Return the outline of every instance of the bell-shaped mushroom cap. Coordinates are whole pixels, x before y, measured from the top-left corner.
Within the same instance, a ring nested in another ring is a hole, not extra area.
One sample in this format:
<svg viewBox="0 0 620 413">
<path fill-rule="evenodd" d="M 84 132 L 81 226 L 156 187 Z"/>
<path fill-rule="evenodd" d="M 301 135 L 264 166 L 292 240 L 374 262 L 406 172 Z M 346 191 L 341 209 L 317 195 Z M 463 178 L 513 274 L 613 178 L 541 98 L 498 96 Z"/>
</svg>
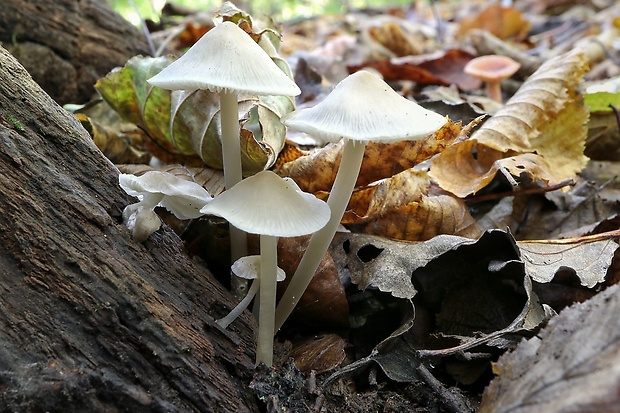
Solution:
<svg viewBox="0 0 620 413">
<path fill-rule="evenodd" d="M 517 72 L 520 67 L 519 63 L 508 57 L 499 55 L 487 55 L 475 58 L 469 61 L 463 69 L 465 73 L 476 77 L 486 82 L 499 82 L 508 78 Z"/>
<path fill-rule="evenodd" d="M 260 274 L 261 263 L 261 259 L 260 255 L 253 255 L 251 256 L 246 256 L 239 259 L 234 262 L 231 267 L 232 272 L 237 276 L 241 278 L 248 279 L 254 279 L 259 278 Z M 286 276 L 284 270 L 277 266 L 277 281 L 280 282 L 284 280 Z"/>
<path fill-rule="evenodd" d="M 146 195 L 159 194 L 164 195 L 157 205 L 164 207 L 180 219 L 191 219 L 201 217 L 200 209 L 206 204 L 212 201 L 212 198 L 206 189 L 196 183 L 185 180 L 167 172 L 153 171 L 149 171 L 140 176 L 129 174 L 123 174 L 119 175 L 119 184 L 128 194 L 137 197 L 142 201 Z"/>
<path fill-rule="evenodd" d="M 314 107 L 295 111 L 282 117 L 282 121 L 286 126 L 332 142 L 338 141 L 342 138 L 353 140 L 387 142 L 419 139 L 433 133 L 446 123 L 446 119 L 437 113 L 427 110 L 398 94 L 380 78 L 366 71 L 359 71 L 342 80 L 326 98 Z"/>
<path fill-rule="evenodd" d="M 325 202 L 318 199 L 311 194 L 303 192 L 291 178 L 282 178 L 270 171 L 262 171 L 252 176 L 247 178 L 219 195 L 211 202 L 201 209 L 200 213 L 221 216 L 234 226 L 249 233 L 260 234 L 278 237 L 290 237 L 310 234 L 322 228 L 328 221 L 330 217 L 330 208 Z"/>
<path fill-rule="evenodd" d="M 299 88 L 272 60 L 265 51 L 240 28 L 232 22 L 224 22 L 211 30 L 201 38 L 182 56 L 153 77 L 147 80 L 152 85 L 171 90 L 186 90 L 207 89 L 215 92 L 230 91 L 244 92 L 256 95 L 274 95 L 295 96 L 301 93 Z"/>
</svg>

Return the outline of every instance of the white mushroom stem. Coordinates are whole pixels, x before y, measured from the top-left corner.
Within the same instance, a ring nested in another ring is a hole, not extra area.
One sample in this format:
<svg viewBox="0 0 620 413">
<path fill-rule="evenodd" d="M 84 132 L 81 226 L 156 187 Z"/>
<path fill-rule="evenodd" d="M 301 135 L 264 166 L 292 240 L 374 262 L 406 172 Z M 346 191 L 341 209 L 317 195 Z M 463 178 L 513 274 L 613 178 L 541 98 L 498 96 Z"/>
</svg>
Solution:
<svg viewBox="0 0 620 413">
<path fill-rule="evenodd" d="M 242 180 L 242 173 L 239 120 L 238 115 L 238 101 L 236 92 L 221 91 L 219 94 L 220 98 L 221 135 L 223 166 L 224 176 L 226 189 L 230 189 Z M 247 255 L 247 234 L 243 231 L 229 224 L 231 247 L 231 258 L 233 262 L 242 257 Z"/>
<path fill-rule="evenodd" d="M 313 234 L 306 250 L 293 276 L 289 285 L 280 301 L 276 312 L 275 329 L 279 330 L 293 310 L 311 281 L 336 232 L 345 211 L 354 188 L 361 166 L 365 149 L 366 143 L 347 139 L 345 143 L 339 168 L 327 202 L 331 210 L 331 216 L 327 224 L 321 229 Z"/>
<path fill-rule="evenodd" d="M 264 363 L 271 368 L 273 359 L 273 340 L 275 333 L 275 325 L 274 321 L 275 317 L 276 288 L 277 278 L 277 243 L 278 237 L 266 235 L 260 235 L 260 242 L 261 261 L 260 268 L 260 278 L 261 282 L 259 296 L 260 307 L 259 308 L 259 324 L 258 339 L 256 355 L 256 364 Z"/>
<path fill-rule="evenodd" d="M 227 328 L 236 318 L 240 316 L 243 311 L 247 308 L 251 301 L 254 297 L 259 289 L 260 283 L 260 279 L 258 278 L 253 281 L 251 286 L 249 289 L 247 294 L 226 316 L 216 321 L 222 328 Z"/>
<path fill-rule="evenodd" d="M 140 202 L 126 206 L 122 214 L 124 222 L 127 227 L 132 233 L 132 235 L 136 241 L 141 242 L 145 241 L 151 234 L 159 229 L 161 225 L 161 220 L 154 211 L 155 207 L 161 202 L 165 195 L 159 193 L 145 193 Z"/>
</svg>

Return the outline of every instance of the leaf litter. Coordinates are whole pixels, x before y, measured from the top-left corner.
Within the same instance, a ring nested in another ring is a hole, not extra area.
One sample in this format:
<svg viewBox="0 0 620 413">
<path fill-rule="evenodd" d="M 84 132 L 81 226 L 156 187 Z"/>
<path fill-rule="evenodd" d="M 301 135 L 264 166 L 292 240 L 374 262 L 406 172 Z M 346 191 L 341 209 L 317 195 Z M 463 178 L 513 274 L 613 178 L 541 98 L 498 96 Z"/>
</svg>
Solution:
<svg viewBox="0 0 620 413">
<path fill-rule="evenodd" d="M 424 411 L 475 411 L 482 399 L 481 410 L 558 411 L 578 388 L 596 388 L 582 405 L 614 405 L 613 382 L 598 379 L 616 376 L 612 363 L 619 347 L 617 323 L 606 321 L 596 300 L 615 305 L 613 290 L 598 292 L 618 279 L 616 269 L 618 188 L 613 171 L 618 151 L 618 118 L 612 95 L 606 108 L 601 97 L 584 89 L 606 79 L 603 68 L 613 74 L 620 10 L 611 3 L 593 6 L 584 22 L 598 29 L 583 40 L 583 31 L 567 30 L 574 17 L 552 11 L 548 2 L 526 3 L 518 8 L 495 5 L 432 3 L 406 11 L 395 8 L 375 15 L 364 10 L 285 23 L 280 40 L 272 30 L 259 31 L 260 22 L 228 4 L 221 12 L 224 18 L 240 22 L 255 39 L 269 39 L 273 58 L 285 69 L 290 65 L 302 92 L 296 108 L 317 104 L 347 73 L 364 68 L 374 68 L 403 95 L 450 117 L 446 127 L 421 141 L 368 145 L 356 188 L 342 222 L 344 230 L 337 234 L 301 309 L 278 336 L 280 370 L 258 371 L 252 386 L 257 395 L 284 381 L 302 395 L 296 399 L 280 387 L 269 398 L 270 406 L 313 406 L 314 411 L 389 411 L 390 399 L 398 400 L 395 410 L 420 408 Z M 97 83 L 102 97 L 126 120 L 140 127 L 149 138 L 108 144 L 117 162 L 147 163 L 144 151 L 168 165 L 162 166 L 206 186 L 214 194 L 223 190 L 218 132 L 218 101 L 209 93 L 155 91 L 144 80 L 171 62 L 171 58 L 135 58 Z M 318 140 L 286 131 L 277 119 L 293 109 L 293 101 L 241 96 L 240 124 L 246 174 L 269 168 L 294 179 L 301 188 L 326 199 L 338 168 L 342 144 L 322 145 Z M 186 240 L 188 251 L 202 256 L 215 274 L 226 284 L 226 232 L 208 216 L 180 225 L 167 221 Z M 474 56 L 494 53 L 510 56 L 521 64 L 520 72 L 502 86 L 508 101 L 502 105 L 484 98 L 480 82 L 463 75 L 462 66 Z M 303 251 L 304 239 L 280 240 L 279 265 L 291 276 Z M 192 23 L 185 30 L 203 34 L 210 28 Z M 154 167 L 119 165 L 122 170 L 145 171 Z M 95 122 L 103 146 L 111 139 Z M 318 370 L 322 386 L 307 387 L 316 376 Z M 575 371 L 593 381 L 572 380 Z M 567 326 L 565 319 L 580 322 L 580 329 Z M 589 300 L 564 311 L 575 300 Z M 587 352 L 577 348 L 588 341 Z M 548 400 L 563 400 L 552 407 Z"/>
</svg>

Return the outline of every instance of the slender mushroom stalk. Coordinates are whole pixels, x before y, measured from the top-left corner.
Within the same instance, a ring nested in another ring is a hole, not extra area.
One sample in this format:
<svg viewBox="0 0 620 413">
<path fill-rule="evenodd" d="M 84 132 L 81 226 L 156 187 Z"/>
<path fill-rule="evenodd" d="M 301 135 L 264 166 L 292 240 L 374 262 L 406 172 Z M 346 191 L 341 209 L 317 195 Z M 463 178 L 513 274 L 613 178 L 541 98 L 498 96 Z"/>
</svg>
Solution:
<svg viewBox="0 0 620 413">
<path fill-rule="evenodd" d="M 443 116 L 425 109 L 399 95 L 381 79 L 367 71 L 361 71 L 349 76 L 339 83 L 326 99 L 312 108 L 295 111 L 284 116 L 281 121 L 287 126 L 332 142 L 344 139 L 345 141 L 339 168 L 327 202 L 331 209 L 332 215 L 327 225 L 313 235 L 289 285 L 278 305 L 276 313 L 276 331 L 280 328 L 292 311 L 308 286 L 331 242 L 344 213 L 354 188 L 363 158 L 366 142 L 370 141 L 387 142 L 419 139 L 435 132 L 447 121 Z"/>
<path fill-rule="evenodd" d="M 141 242 L 147 239 L 151 234 L 159 229 L 162 222 L 154 211 L 155 207 L 162 206 L 175 215 L 178 219 L 192 219 L 201 216 L 200 209 L 212 200 L 211 194 L 199 184 L 185 180 L 167 172 L 155 171 L 149 171 L 140 176 L 129 174 L 119 174 L 119 184 L 126 193 L 139 198 L 140 202 L 126 206 L 123 212 L 123 219 L 125 224 L 137 241 Z"/>
<path fill-rule="evenodd" d="M 497 55 L 487 55 L 478 57 L 471 60 L 467 63 L 463 69 L 465 73 L 473 76 L 485 82 L 486 84 L 486 94 L 489 98 L 501 103 L 502 101 L 501 86 L 501 82 L 515 74 L 521 65 L 509 57 Z"/>
<path fill-rule="evenodd" d="M 256 355 L 256 360 L 257 364 L 262 362 L 269 366 L 273 364 L 273 340 L 275 333 L 275 316 L 276 294 L 276 277 L 272 276 L 277 272 L 277 247 L 278 237 L 262 234 L 261 233 L 260 238 L 261 272 L 261 286 L 259 294 L 260 305 L 259 306 L 259 327 Z"/>
<path fill-rule="evenodd" d="M 235 275 L 243 279 L 254 280 L 245 297 L 224 317 L 216 321 L 222 328 L 226 328 L 247 308 L 254 297 L 259 290 L 260 286 L 261 256 L 246 256 L 239 259 L 232 265 L 231 269 Z M 285 273 L 279 266 L 277 269 L 277 281 L 280 282 L 285 279 Z"/>
<path fill-rule="evenodd" d="M 321 228 L 329 221 L 330 209 L 326 203 L 307 193 L 302 192 L 292 179 L 281 178 L 271 171 L 263 171 L 244 180 L 218 196 L 211 202 L 201 209 L 201 213 L 220 216 L 226 219 L 233 225 L 249 233 L 260 234 L 260 259 L 259 314 L 259 326 L 256 362 L 271 366 L 273 359 L 273 340 L 275 329 L 274 321 L 275 305 L 275 288 L 277 277 L 277 237 L 290 237 L 310 234 Z"/>
<path fill-rule="evenodd" d="M 242 179 L 240 143 L 240 133 L 237 94 L 241 92 L 253 95 L 271 95 L 294 96 L 300 94 L 300 89 L 273 61 L 265 51 L 246 33 L 232 22 L 223 22 L 211 30 L 200 39 L 180 58 L 147 81 L 152 85 L 171 90 L 187 90 L 206 89 L 219 93 L 220 99 L 221 134 L 223 166 L 226 188 L 230 189 Z M 231 244 L 231 256 L 233 262 L 247 254 L 247 239 L 245 233 L 231 226 L 230 230 Z"/>
<path fill-rule="evenodd" d="M 240 129 L 238 115 L 238 96 L 236 92 L 232 91 L 223 91 L 219 93 L 220 99 L 221 134 L 223 170 L 226 189 L 230 189 L 242 180 L 242 169 L 240 139 Z M 231 259 L 234 261 L 247 255 L 247 237 L 246 233 L 237 228 L 229 224 L 229 230 L 231 254 Z"/>
</svg>

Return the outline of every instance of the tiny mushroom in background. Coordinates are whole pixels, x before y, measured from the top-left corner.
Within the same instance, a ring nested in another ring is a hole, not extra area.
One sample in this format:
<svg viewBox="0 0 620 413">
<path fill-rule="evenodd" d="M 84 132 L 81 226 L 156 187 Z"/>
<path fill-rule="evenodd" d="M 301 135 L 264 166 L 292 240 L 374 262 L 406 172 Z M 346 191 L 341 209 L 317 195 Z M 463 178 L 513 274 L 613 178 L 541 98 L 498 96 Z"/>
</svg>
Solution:
<svg viewBox="0 0 620 413">
<path fill-rule="evenodd" d="M 467 63 L 463 69 L 465 73 L 473 76 L 485 82 L 486 84 L 486 91 L 487 97 L 501 103 L 502 102 L 501 89 L 501 82 L 509 78 L 519 70 L 520 64 L 509 57 L 498 55 L 487 55 L 478 57 L 471 60 Z"/>
<path fill-rule="evenodd" d="M 279 303 L 276 314 L 276 329 L 280 328 L 292 311 L 309 284 L 331 242 L 341 220 L 354 188 L 361 165 L 367 141 L 388 142 L 420 139 L 435 132 L 445 124 L 446 120 L 443 116 L 425 109 L 395 92 L 390 86 L 377 76 L 365 71 L 359 71 L 342 80 L 325 99 L 314 107 L 294 111 L 282 117 L 282 121 L 286 126 L 330 142 L 335 142 L 343 138 L 345 143 L 339 168 L 327 201 L 333 213 L 327 225 L 313 235 L 301 261 L 289 285 Z"/>
<path fill-rule="evenodd" d="M 275 333 L 274 315 L 275 311 L 277 268 L 277 237 L 292 237 L 310 234 L 320 229 L 328 222 L 330 215 L 330 208 L 325 202 L 301 190 L 291 178 L 282 178 L 270 171 L 261 171 L 255 175 L 247 178 L 221 194 L 201 209 L 200 213 L 220 216 L 228 220 L 230 224 L 247 232 L 260 235 L 260 252 L 259 325 L 256 362 L 271 366 L 273 359 L 273 340 Z"/>
<path fill-rule="evenodd" d="M 192 90 L 203 89 L 217 92 L 220 98 L 221 136 L 223 164 L 226 188 L 229 189 L 242 180 L 239 115 L 238 110 L 238 93 L 246 93 L 252 95 L 267 95 L 296 96 L 301 93 L 299 87 L 284 73 L 261 47 L 245 32 L 232 22 L 223 22 L 201 37 L 183 56 L 146 81 L 155 86 L 171 90 Z M 233 261 L 247 254 L 247 243 L 245 234 L 231 227 L 231 254 Z"/>
<path fill-rule="evenodd" d="M 239 258 L 231 267 L 232 272 L 238 277 L 249 280 L 254 280 L 246 295 L 230 313 L 224 317 L 216 321 L 222 328 L 226 328 L 247 308 L 259 289 L 260 283 L 260 256 L 253 255 Z M 285 278 L 285 271 L 278 267 L 277 270 L 277 282 L 282 282 Z"/>
<path fill-rule="evenodd" d="M 135 197 L 139 198 L 140 202 L 126 206 L 123 212 L 123 221 L 136 240 L 141 242 L 147 239 L 151 234 L 159 229 L 161 225 L 161 220 L 154 211 L 155 207 L 159 206 L 163 207 L 180 219 L 193 219 L 201 216 L 200 209 L 213 200 L 206 189 L 196 183 L 180 178 L 169 172 L 149 171 L 140 176 L 129 174 L 119 174 L 119 184 L 126 193 Z"/>
</svg>

